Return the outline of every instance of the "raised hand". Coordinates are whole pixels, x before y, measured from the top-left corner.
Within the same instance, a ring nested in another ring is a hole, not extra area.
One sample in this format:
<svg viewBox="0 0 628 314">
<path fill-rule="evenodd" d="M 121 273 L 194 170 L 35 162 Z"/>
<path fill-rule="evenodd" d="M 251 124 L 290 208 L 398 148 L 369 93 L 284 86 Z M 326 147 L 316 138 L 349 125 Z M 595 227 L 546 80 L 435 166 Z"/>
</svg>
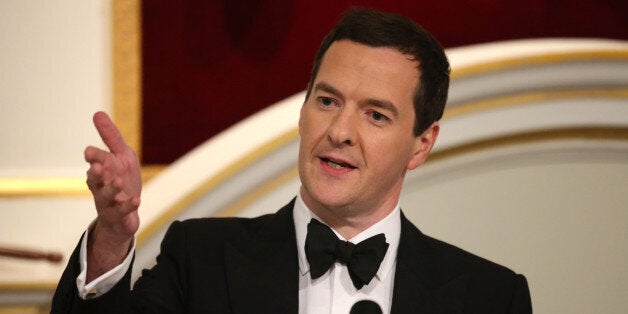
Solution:
<svg viewBox="0 0 628 314">
<path fill-rule="evenodd" d="M 109 117 L 104 112 L 97 112 L 93 118 L 94 124 L 109 151 L 90 146 L 86 148 L 84 153 L 85 159 L 90 165 L 87 175 L 87 184 L 93 195 L 98 215 L 95 225 L 90 234 L 88 245 L 88 268 L 87 277 L 88 282 L 117 265 L 123 260 L 127 253 L 134 235 L 139 227 L 138 207 L 140 203 L 141 183 L 140 165 L 137 156 L 125 142 L 120 133 Z"/>
</svg>

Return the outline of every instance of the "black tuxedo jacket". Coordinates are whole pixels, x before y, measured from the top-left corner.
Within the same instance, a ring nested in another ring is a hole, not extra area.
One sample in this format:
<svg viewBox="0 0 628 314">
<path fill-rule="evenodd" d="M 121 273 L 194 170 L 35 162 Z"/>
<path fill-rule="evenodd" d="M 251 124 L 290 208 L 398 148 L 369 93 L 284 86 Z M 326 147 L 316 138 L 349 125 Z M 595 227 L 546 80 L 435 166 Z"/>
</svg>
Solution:
<svg viewBox="0 0 628 314">
<path fill-rule="evenodd" d="M 276 213 L 252 219 L 236 218 L 205 218 L 173 223 L 164 238 L 156 266 L 144 271 L 130 292 L 130 270 L 118 284 L 102 297 L 83 301 L 77 294 L 76 279 L 80 270 L 78 258 L 79 247 L 75 250 L 57 288 L 52 304 L 52 313 L 291 313 L 298 313 L 298 266 L 296 240 L 292 215 L 294 200 Z M 531 313 L 531 302 L 526 278 L 510 270 L 445 243 L 424 235 L 402 215 L 402 224 L 394 284 L 392 313 Z"/>
</svg>

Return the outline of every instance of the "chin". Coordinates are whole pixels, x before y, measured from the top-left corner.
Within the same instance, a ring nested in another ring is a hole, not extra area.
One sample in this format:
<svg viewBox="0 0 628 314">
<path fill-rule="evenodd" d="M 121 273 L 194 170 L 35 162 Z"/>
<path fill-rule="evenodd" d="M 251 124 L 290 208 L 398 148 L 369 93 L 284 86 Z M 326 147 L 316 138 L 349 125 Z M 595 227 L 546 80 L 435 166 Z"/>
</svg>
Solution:
<svg viewBox="0 0 628 314">
<path fill-rule="evenodd" d="M 328 209 L 342 207 L 346 205 L 349 201 L 346 193 L 340 193 L 335 189 L 328 189 L 324 188 L 320 189 L 309 189 L 305 188 L 306 192 L 310 199 L 312 201 L 318 206 Z"/>
</svg>

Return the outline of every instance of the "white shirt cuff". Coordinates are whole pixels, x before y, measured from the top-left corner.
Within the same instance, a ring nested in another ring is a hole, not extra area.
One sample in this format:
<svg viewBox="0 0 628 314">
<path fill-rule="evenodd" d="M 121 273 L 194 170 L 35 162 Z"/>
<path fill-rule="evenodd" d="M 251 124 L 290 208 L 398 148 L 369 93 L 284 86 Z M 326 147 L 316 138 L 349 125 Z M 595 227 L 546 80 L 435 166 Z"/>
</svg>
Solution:
<svg viewBox="0 0 628 314">
<path fill-rule="evenodd" d="M 85 284 L 86 280 L 87 260 L 87 241 L 89 234 L 89 230 L 91 230 L 95 222 L 95 219 L 87 229 L 81 243 L 79 259 L 81 271 L 76 280 L 78 292 L 80 297 L 85 300 L 99 297 L 106 293 L 117 283 L 123 278 L 131 265 L 134 253 L 136 242 L 136 238 L 134 237 L 132 246 L 127 256 L 122 263 L 92 281 L 88 284 Z"/>
</svg>

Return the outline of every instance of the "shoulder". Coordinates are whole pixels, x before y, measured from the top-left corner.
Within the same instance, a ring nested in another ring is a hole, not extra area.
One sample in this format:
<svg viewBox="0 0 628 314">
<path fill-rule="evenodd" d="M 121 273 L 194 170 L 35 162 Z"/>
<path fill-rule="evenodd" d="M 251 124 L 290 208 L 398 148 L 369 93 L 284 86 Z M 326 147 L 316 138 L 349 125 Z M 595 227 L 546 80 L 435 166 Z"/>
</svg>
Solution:
<svg viewBox="0 0 628 314">
<path fill-rule="evenodd" d="M 423 285 L 428 288 L 436 288 L 445 286 L 453 282 L 464 283 L 464 290 L 469 308 L 487 309 L 477 312 L 484 312 L 489 313 L 488 309 L 508 308 L 524 310 L 520 313 L 531 313 L 531 306 L 529 288 L 525 277 L 506 267 L 474 254 L 453 245 L 423 234 L 413 225 L 408 221 L 404 219 L 398 257 L 398 263 L 402 263 L 415 278 Z"/>
<path fill-rule="evenodd" d="M 236 243 L 242 243 L 249 246 L 256 242 L 268 220 L 273 220 L 276 214 L 271 214 L 253 218 L 199 218 L 173 222 L 169 228 L 161 243 L 160 254 L 162 258 L 158 258 L 158 262 L 164 260 L 163 256 L 169 256 L 171 260 L 184 261 L 190 271 L 197 271 L 207 266 L 208 261 L 216 261 L 212 264 L 216 268 L 224 258 L 225 248 Z"/>
<path fill-rule="evenodd" d="M 184 237 L 186 242 L 192 241 L 193 242 L 200 241 L 207 242 L 211 240 L 211 242 L 221 242 L 233 240 L 240 238 L 253 236 L 265 225 L 267 221 L 271 220 L 275 214 L 268 214 L 263 216 L 252 218 L 237 218 L 233 217 L 227 218 L 197 218 L 180 221 L 174 221 L 170 226 L 164 240 L 172 237 L 177 238 Z"/>
<path fill-rule="evenodd" d="M 418 263 L 422 267 L 433 270 L 435 277 L 445 281 L 448 277 L 465 275 L 473 282 L 479 285 L 503 285 L 510 286 L 515 284 L 520 280 L 522 276 L 518 275 L 512 270 L 504 266 L 472 253 L 454 245 L 421 233 L 414 225 L 405 219 L 400 246 L 400 254 L 404 254 L 408 261 L 413 264 Z"/>
<path fill-rule="evenodd" d="M 506 278 L 515 276 L 514 271 L 504 266 L 487 259 L 474 254 L 456 246 L 423 234 L 424 241 L 425 241 L 430 248 L 434 257 L 440 260 L 442 264 L 447 265 L 451 270 L 455 270 L 472 274 Z"/>
<path fill-rule="evenodd" d="M 241 240 L 246 241 L 259 238 L 266 238 L 277 235 L 281 237 L 294 233 L 292 213 L 293 201 L 281 208 L 277 213 L 268 214 L 253 218 L 242 218 L 238 217 L 220 218 L 198 218 L 181 221 L 176 221 L 171 224 L 163 241 L 168 241 L 173 238 L 188 244 L 197 244 L 205 246 L 227 242 L 237 242 Z"/>
</svg>

